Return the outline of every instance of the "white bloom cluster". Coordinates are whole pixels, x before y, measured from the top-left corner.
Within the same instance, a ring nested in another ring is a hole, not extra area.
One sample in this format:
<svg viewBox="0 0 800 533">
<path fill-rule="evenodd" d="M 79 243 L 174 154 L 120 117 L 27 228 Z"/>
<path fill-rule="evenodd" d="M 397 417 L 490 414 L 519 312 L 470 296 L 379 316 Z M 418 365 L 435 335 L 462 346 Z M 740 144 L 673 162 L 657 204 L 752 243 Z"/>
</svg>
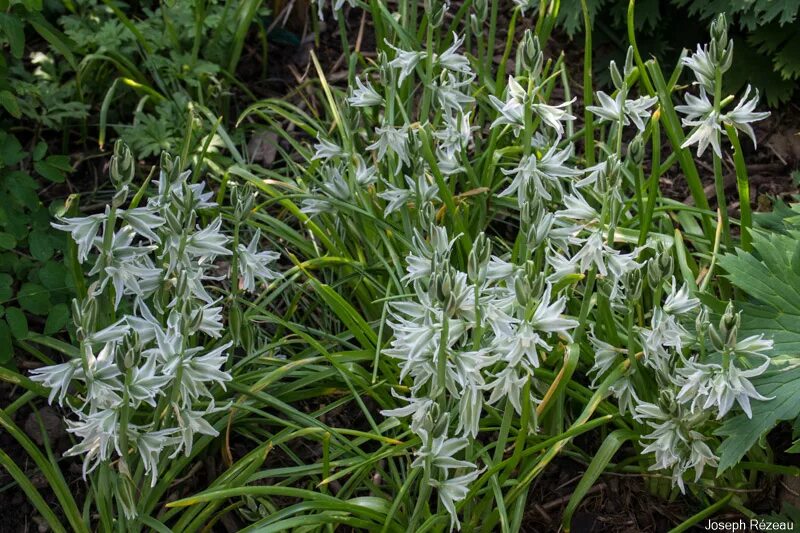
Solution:
<svg viewBox="0 0 800 533">
<path fill-rule="evenodd" d="M 748 85 L 739 103 L 730 111 L 722 113 L 722 108 L 730 99 L 721 100 L 722 76 L 731 66 L 733 57 L 733 41 L 728 39 L 727 24 L 723 13 L 711 25 L 711 43 L 703 46 L 698 45 L 695 53 L 683 59 L 683 64 L 691 69 L 700 88 L 700 95 L 685 94 L 686 105 L 675 106 L 676 110 L 686 115 L 683 119 L 683 124 L 693 129 L 681 147 L 696 146 L 699 157 L 710 144 L 717 157 L 722 157 L 721 144 L 721 135 L 727 135 L 724 125 L 729 125 L 747 134 L 755 146 L 756 138 L 751 123 L 765 119 L 771 113 L 755 111 L 759 98 L 757 90 L 750 98 L 751 87 Z M 710 101 L 708 94 L 713 95 Z"/>
<path fill-rule="evenodd" d="M 543 390 L 538 378 L 549 359 L 556 360 L 574 339 L 594 349 L 593 377 L 596 383 L 627 360 L 630 369 L 610 388 L 623 412 L 629 412 L 654 431 L 643 438 L 644 453 L 656 452 L 655 469 L 671 469 L 674 482 L 683 488 L 683 472 L 693 468 L 697 476 L 717 462 L 709 440 L 716 418 L 723 417 L 737 404 L 750 415 L 749 400 L 763 400 L 749 380 L 765 371 L 767 364 L 752 365 L 770 344 L 760 338 L 737 341 L 729 326 L 714 350 L 706 348 L 708 338 L 687 328 L 692 314 L 708 314 L 688 286 L 673 279 L 672 252 L 651 241 L 639 246 L 620 245 L 615 231 L 633 207 L 620 192 L 642 165 L 642 139 L 657 98 L 631 95 L 635 76 L 632 49 L 621 72 L 611 64 L 615 94 L 597 93 L 598 105 L 587 107 L 608 127 L 595 164 L 581 169 L 572 141 L 571 101 L 553 105 L 547 101 L 554 72 L 543 73 L 543 55 L 536 39 L 526 33 L 517 52 L 517 71 L 494 95 L 491 87 L 476 85 L 469 58 L 459 50 L 463 40 L 455 35 L 446 51 L 392 49 L 389 57 L 379 54 L 374 77 L 359 78 L 349 92 L 344 131 L 368 132 L 335 140 L 320 138 L 315 147 L 318 182 L 310 186 L 302 208 L 311 216 L 329 213 L 346 203 L 349 211 L 369 213 L 382 208 L 384 221 L 413 235 L 405 263 L 406 294 L 388 303 L 392 341 L 383 353 L 397 361 L 409 394 L 393 393 L 404 405 L 383 412 L 384 416 L 409 417 L 411 430 L 421 442 L 411 467 L 424 469 L 424 483 L 437 489 L 441 505 L 451 514 L 451 527 L 458 527 L 457 505 L 481 471 L 469 452 L 485 426 L 485 418 L 502 409 L 532 413 L 531 430 Z M 460 204 L 476 194 L 486 194 L 489 202 L 513 227 L 512 245 L 493 255 L 489 236 L 457 234 Z M 487 144 L 494 150 L 491 161 L 481 160 L 483 176 L 477 176 L 472 161 Z M 398 90 L 414 87 L 414 105 L 406 105 L 397 98 Z M 340 209 L 333 218 L 339 229 L 350 223 Z M 654 397 L 661 388 L 671 395 L 666 403 Z M 630 130 L 637 136 L 623 149 Z"/>
<path fill-rule="evenodd" d="M 255 289 L 255 278 L 270 279 L 276 275 L 268 266 L 278 254 L 257 251 L 259 234 L 247 245 L 231 251 L 231 238 L 223 233 L 221 217 L 202 224 L 203 211 L 216 206 L 202 183 L 189 183 L 189 171 L 178 172 L 179 165 L 163 157 L 157 192 L 144 207 L 122 208 L 133 172 L 132 158 L 124 145 L 117 148 L 111 175 L 119 192 L 103 214 L 63 219 L 53 227 L 70 232 L 77 246 L 79 260 L 82 264 L 94 256 L 88 293 L 82 301 L 74 301 L 73 312 L 80 354 L 68 362 L 32 371 L 32 379 L 52 389 L 48 400 L 68 405 L 78 420 L 68 420 L 69 431 L 80 440 L 66 455 L 84 455 L 84 476 L 116 455 L 121 459 L 120 472 L 126 472 L 129 455 L 134 449 L 155 486 L 161 455 L 191 454 L 195 435 L 217 435 L 217 430 L 204 418 L 216 409 L 212 387 L 224 386 L 232 377 L 226 369 L 231 341 L 223 342 L 222 303 L 211 295 L 212 283 L 222 280 L 215 259 L 237 253 L 239 273 L 246 291 Z M 129 174 L 118 180 L 119 167 L 127 167 Z M 71 386 L 75 397 L 68 397 Z"/>
</svg>

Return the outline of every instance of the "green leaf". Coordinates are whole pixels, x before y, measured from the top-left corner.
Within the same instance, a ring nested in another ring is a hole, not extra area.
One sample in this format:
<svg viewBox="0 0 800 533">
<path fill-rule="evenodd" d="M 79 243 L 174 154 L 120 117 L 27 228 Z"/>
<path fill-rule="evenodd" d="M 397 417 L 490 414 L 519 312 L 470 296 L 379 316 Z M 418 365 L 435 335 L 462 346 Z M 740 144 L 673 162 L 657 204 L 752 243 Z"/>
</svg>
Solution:
<svg viewBox="0 0 800 533">
<path fill-rule="evenodd" d="M 26 315 L 23 311 L 16 307 L 10 307 L 6 309 L 5 319 L 13 336 L 18 339 L 25 339 L 28 335 L 28 324 Z"/>
<path fill-rule="evenodd" d="M 742 310 L 742 323 L 739 336 L 763 334 L 774 341 L 772 357 L 791 358 L 800 356 L 800 269 L 795 263 L 794 256 L 800 232 L 790 231 L 786 234 L 768 233 L 755 230 L 753 243 L 754 253 L 748 253 L 738 248 L 735 254 L 725 254 L 718 264 L 727 271 L 727 276 L 733 284 L 754 300 L 738 305 Z"/>
<path fill-rule="evenodd" d="M 770 355 L 773 360 L 773 369 L 751 381 L 759 393 L 772 399 L 752 402 L 752 419 L 743 414 L 727 419 L 717 431 L 718 435 L 727 437 L 720 446 L 720 472 L 736 464 L 764 433 L 773 428 L 779 421 L 793 419 L 800 413 L 800 368 L 776 369 L 775 365 L 800 362 L 800 254 L 796 245 L 800 232 L 789 230 L 786 234 L 772 232 L 754 231 L 753 254 L 737 249 L 735 254 L 727 254 L 720 259 L 720 266 L 727 271 L 727 276 L 736 287 L 750 297 L 751 301 L 738 304 L 743 313 L 739 337 L 763 334 L 774 342 Z"/>
<path fill-rule="evenodd" d="M 34 161 L 40 161 L 44 156 L 46 152 L 48 147 L 46 142 L 40 141 L 35 147 L 33 152 L 32 157 Z"/>
<path fill-rule="evenodd" d="M 37 260 L 43 262 L 47 261 L 54 255 L 54 247 L 49 233 L 35 231 L 29 234 L 28 239 L 29 249 L 33 257 Z"/>
<path fill-rule="evenodd" d="M 717 450 L 720 456 L 719 471 L 723 471 L 739 462 L 744 455 L 758 440 L 766 432 L 773 428 L 779 421 L 794 419 L 800 412 L 800 367 L 789 370 L 778 370 L 770 371 L 752 380 L 753 384 L 762 395 L 773 398 L 768 401 L 752 401 L 752 418 L 748 418 L 745 414 L 726 419 L 722 426 L 716 431 L 717 435 L 727 437 Z"/>
<path fill-rule="evenodd" d="M 6 250 L 10 250 L 16 247 L 16 240 L 13 235 L 4 232 L 0 232 L 0 249 Z"/>
<path fill-rule="evenodd" d="M 21 111 L 19 107 L 18 99 L 14 94 L 7 90 L 2 90 L 0 93 L 0 103 L 11 116 L 18 119 L 21 117 Z"/>
<path fill-rule="evenodd" d="M 22 59 L 25 46 L 25 37 L 23 24 L 19 17 L 6 13 L 0 13 L 0 27 L 3 31 L 8 42 L 13 56 L 17 59 Z"/>
<path fill-rule="evenodd" d="M 50 293 L 46 288 L 38 284 L 32 283 L 24 283 L 20 289 L 18 295 L 18 300 L 21 307 L 30 313 L 42 316 L 46 315 L 50 309 Z"/>
<path fill-rule="evenodd" d="M 0 303 L 9 300 L 13 295 L 13 291 L 11 287 L 13 282 L 13 278 L 8 274 L 0 273 Z"/>
<path fill-rule="evenodd" d="M 38 273 L 40 282 L 48 289 L 53 290 L 60 290 L 67 286 L 67 269 L 62 263 L 55 261 L 48 261 L 39 269 Z"/>
<path fill-rule="evenodd" d="M 6 321 L 0 320 L 0 365 L 3 365 L 12 360 L 13 354 L 13 347 L 11 333 Z"/>
<path fill-rule="evenodd" d="M 44 329 L 44 335 L 50 335 L 63 329 L 67 324 L 69 317 L 69 307 L 65 304 L 58 304 L 53 306 L 47 318 Z"/>
<path fill-rule="evenodd" d="M 47 161 L 39 161 L 34 163 L 34 168 L 38 174 L 53 182 L 60 183 L 64 181 L 66 177 L 64 172 L 61 169 Z"/>
</svg>

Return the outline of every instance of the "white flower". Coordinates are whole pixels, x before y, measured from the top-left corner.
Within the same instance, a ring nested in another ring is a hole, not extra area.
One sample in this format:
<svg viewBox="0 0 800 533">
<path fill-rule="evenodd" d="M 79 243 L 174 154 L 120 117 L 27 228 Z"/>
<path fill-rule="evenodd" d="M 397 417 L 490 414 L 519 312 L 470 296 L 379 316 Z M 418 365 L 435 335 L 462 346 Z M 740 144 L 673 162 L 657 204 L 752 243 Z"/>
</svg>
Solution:
<svg viewBox="0 0 800 533">
<path fill-rule="evenodd" d="M 468 446 L 468 440 L 465 438 L 447 438 L 446 432 L 436 437 L 431 436 L 425 428 L 419 427 L 418 432 L 422 440 L 422 445 L 416 453 L 416 458 L 411 465 L 412 468 L 419 468 L 428 463 L 433 467 L 447 471 L 451 469 L 466 468 L 475 468 L 474 464 L 467 461 L 457 459 L 452 456 Z"/>
<path fill-rule="evenodd" d="M 48 366 L 31 370 L 31 380 L 42 384 L 42 385 L 51 389 L 48 398 L 48 402 L 50 405 L 57 396 L 59 405 L 63 405 L 69 386 L 75 374 L 76 369 L 81 365 L 80 359 L 72 359 L 66 363 Z"/>
<path fill-rule="evenodd" d="M 503 174 L 515 176 L 509 186 L 498 195 L 507 196 L 517 191 L 518 201 L 520 205 L 527 199 L 530 192 L 534 192 L 540 197 L 546 200 L 552 200 L 551 190 L 562 192 L 561 179 L 579 175 L 580 172 L 565 165 L 566 161 L 572 156 L 572 145 L 559 152 L 556 146 L 551 147 L 545 154 L 538 158 L 534 155 L 524 156 L 517 167 L 509 171 L 503 170 Z"/>
<path fill-rule="evenodd" d="M 186 252 L 195 256 L 201 261 L 205 259 L 212 259 L 218 255 L 230 255 L 231 251 L 226 246 L 231 239 L 220 231 L 222 222 L 221 217 L 217 217 L 211 224 L 202 228 L 198 226 L 197 231 L 189 236 L 186 242 Z"/>
<path fill-rule="evenodd" d="M 317 139 L 318 143 L 314 145 L 315 153 L 311 161 L 320 159 L 325 160 L 344 155 L 344 152 L 341 147 L 331 141 L 322 138 L 318 136 Z"/>
<path fill-rule="evenodd" d="M 481 474 L 482 470 L 476 469 L 463 475 L 441 481 L 434 479 L 430 479 L 430 484 L 437 489 L 440 501 L 450 515 L 451 519 L 451 530 L 460 528 L 460 524 L 454 503 L 465 499 L 469 491 L 469 485 Z"/>
<path fill-rule="evenodd" d="M 195 434 L 206 435 L 216 437 L 220 433 L 203 417 L 207 414 L 215 411 L 212 401 L 212 405 L 205 411 L 195 411 L 188 408 L 182 408 L 176 404 L 172 404 L 179 426 L 179 443 L 172 455 L 169 457 L 175 457 L 182 449 L 187 458 L 191 455 Z"/>
<path fill-rule="evenodd" d="M 722 120 L 729 123 L 739 130 L 747 134 L 753 142 L 756 147 L 756 137 L 750 123 L 762 120 L 769 116 L 771 112 L 755 112 L 754 110 L 758 103 L 759 97 L 757 89 L 752 98 L 748 101 L 748 96 L 752 87 L 748 85 L 744 94 L 735 108 L 722 116 Z"/>
<path fill-rule="evenodd" d="M 669 314 L 680 315 L 688 313 L 700 305 L 699 299 L 689 296 L 689 290 L 688 283 L 685 282 L 679 290 L 676 290 L 676 281 L 673 275 L 671 282 L 671 290 L 663 306 L 663 310 Z"/>
<path fill-rule="evenodd" d="M 52 223 L 51 226 L 62 231 L 70 232 L 73 240 L 77 244 L 78 250 L 77 257 L 80 264 L 85 261 L 92 246 L 95 242 L 101 223 L 105 220 L 105 215 L 101 214 L 96 214 L 85 217 L 65 218 L 59 218 L 60 224 Z"/>
<path fill-rule="evenodd" d="M 367 147 L 368 150 L 377 150 L 377 157 L 379 160 L 383 159 L 389 149 L 399 157 L 397 169 L 398 171 L 403 163 L 410 166 L 409 152 L 408 154 L 409 128 L 408 124 L 398 128 L 391 125 L 384 126 L 375 128 L 375 132 L 378 138 L 375 142 Z"/>
<path fill-rule="evenodd" d="M 153 230 L 158 228 L 165 224 L 166 220 L 158 214 L 157 210 L 149 206 L 147 207 L 141 207 L 129 210 L 118 210 L 118 215 L 133 228 L 136 233 L 146 238 L 152 243 L 160 243 L 161 241 L 157 234 Z"/>
<path fill-rule="evenodd" d="M 616 97 L 612 98 L 603 91 L 599 91 L 595 94 L 601 106 L 587 106 L 586 109 L 590 111 L 602 119 L 612 122 L 622 122 L 622 125 L 626 126 L 633 122 L 639 131 L 643 131 L 645 127 L 644 121 L 650 117 L 649 108 L 658 101 L 656 97 L 641 97 L 634 100 L 626 99 L 626 91 L 619 90 Z"/>
<path fill-rule="evenodd" d="M 137 407 L 139 402 L 143 402 L 148 404 L 153 407 L 156 407 L 156 403 L 155 398 L 159 395 L 164 393 L 164 389 L 173 377 L 169 375 L 157 374 L 156 357 L 149 357 L 145 359 L 144 365 L 132 368 L 130 381 L 127 386 L 129 396 Z"/>
<path fill-rule="evenodd" d="M 161 452 L 167 447 L 173 445 L 176 439 L 172 436 L 175 432 L 175 428 L 171 428 L 163 430 L 139 433 L 133 432 L 134 436 L 133 442 L 139 453 L 145 469 L 145 474 L 151 473 L 151 487 L 155 487 L 158 476 L 158 464 Z"/>
<path fill-rule="evenodd" d="M 392 67 L 400 69 L 400 72 L 398 80 L 398 86 L 402 84 L 406 77 L 407 77 L 413 73 L 416 66 L 426 55 L 424 52 L 412 51 L 403 50 L 394 46 L 386 40 L 386 45 L 396 51 L 396 57 L 387 64 Z"/>
<path fill-rule="evenodd" d="M 681 388 L 679 393 L 675 398 L 685 403 L 691 402 L 693 412 L 699 409 L 706 410 L 715 406 L 718 410 L 717 420 L 723 418 L 731 409 L 735 402 L 739 404 L 748 418 L 752 418 L 750 399 L 763 401 L 771 399 L 760 394 L 748 379 L 764 374 L 770 363 L 770 359 L 764 355 L 764 363 L 758 367 L 747 370 L 741 370 L 736 366 L 734 361 L 730 361 L 727 370 L 717 364 L 701 364 L 694 361 L 689 361 L 685 367 L 678 369 L 677 383 Z"/>
<path fill-rule="evenodd" d="M 256 288 L 255 277 L 265 281 L 274 279 L 278 277 L 277 273 L 267 266 L 277 260 L 281 256 L 277 252 L 265 251 L 257 252 L 257 248 L 261 237 L 260 227 L 253 236 L 247 247 L 239 244 L 237 249 L 238 263 L 242 289 L 249 292 L 255 291 Z"/>
<path fill-rule="evenodd" d="M 354 107 L 369 107 L 383 104 L 383 98 L 372 86 L 368 80 L 365 85 L 358 76 L 355 79 L 357 85 L 357 89 L 352 90 L 352 95 L 347 100 L 350 105 Z M 318 158 L 316 154 L 314 159 Z"/>
<path fill-rule="evenodd" d="M 446 50 L 442 54 L 434 56 L 435 61 L 442 67 L 448 70 L 459 73 L 467 74 L 471 73 L 471 70 L 469 62 L 467 58 L 456 51 L 463 45 L 464 37 L 459 38 L 454 31 L 453 36 L 454 41 L 452 45 Z"/>
<path fill-rule="evenodd" d="M 79 422 L 67 420 L 68 432 L 74 434 L 81 439 L 79 443 L 67 450 L 63 455 L 67 456 L 84 455 L 83 468 L 83 475 L 84 479 L 102 462 L 108 461 L 113 450 L 119 452 L 119 434 L 118 413 L 116 409 L 104 409 L 88 415 L 78 411 Z"/>
</svg>

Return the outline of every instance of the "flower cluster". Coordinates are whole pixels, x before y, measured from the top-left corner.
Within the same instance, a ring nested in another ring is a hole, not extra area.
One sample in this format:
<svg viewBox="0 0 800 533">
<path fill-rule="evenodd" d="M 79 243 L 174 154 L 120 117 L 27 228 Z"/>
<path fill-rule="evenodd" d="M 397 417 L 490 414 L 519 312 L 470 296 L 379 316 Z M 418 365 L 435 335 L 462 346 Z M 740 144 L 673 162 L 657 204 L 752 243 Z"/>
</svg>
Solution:
<svg viewBox="0 0 800 533">
<path fill-rule="evenodd" d="M 684 114 L 683 124 L 693 129 L 681 147 L 696 146 L 699 157 L 710 144 L 716 157 L 722 157 L 721 136 L 728 133 L 724 130 L 726 124 L 747 134 L 756 145 L 756 138 L 751 123 L 765 119 L 771 113 L 755 111 L 759 98 L 757 90 L 750 98 L 751 88 L 749 84 L 739 102 L 731 111 L 723 112 L 723 108 L 733 97 L 722 99 L 722 76 L 731 66 L 733 58 L 733 41 L 728 39 L 726 18 L 723 13 L 711 25 L 711 43 L 703 46 L 698 45 L 696 52 L 683 59 L 683 64 L 689 67 L 693 73 L 700 90 L 699 96 L 687 93 L 685 97 L 686 105 L 676 106 L 676 110 Z"/>
<path fill-rule="evenodd" d="M 398 362 L 403 393 L 393 392 L 402 405 L 382 414 L 407 419 L 420 444 L 411 467 L 423 469 L 420 495 L 435 487 L 454 528 L 459 526 L 457 506 L 481 471 L 469 450 L 499 410 L 529 418 L 529 431 L 536 431 L 536 410 L 546 395 L 542 375 L 574 342 L 594 356 L 594 384 L 622 371 L 622 377 L 604 385 L 617 398 L 620 411 L 630 413 L 643 426 L 642 453 L 655 453 L 654 469 L 671 469 L 674 483 L 683 488 L 683 473 L 692 468 L 700 477 L 705 466 L 716 466 L 712 425 L 738 405 L 749 416 L 751 400 L 764 400 L 749 380 L 765 371 L 769 361 L 762 355 L 771 343 L 758 337 L 738 341 L 728 315 L 724 327 L 690 328 L 689 323 L 709 312 L 692 293 L 689 282 L 679 283 L 673 275 L 673 250 L 660 239 L 633 239 L 618 232 L 638 206 L 622 196 L 624 187 L 639 186 L 634 177 L 642 171 L 643 143 L 658 98 L 634 95 L 635 67 L 631 49 L 622 71 L 610 64 L 615 93 L 596 93 L 597 105 L 587 107 L 605 128 L 596 164 L 582 166 L 573 144 L 571 102 L 549 103 L 555 73 L 546 69 L 538 41 L 528 31 L 517 49 L 517 73 L 494 88 L 478 84 L 461 38 L 454 34 L 445 51 L 403 49 L 387 43 L 392 53 L 380 53 L 372 76 L 359 77 L 349 92 L 341 140 L 319 137 L 315 149 L 317 183 L 297 185 L 309 191 L 302 207 L 309 216 L 331 215 L 344 237 L 349 222 L 339 206 L 374 215 L 412 235 L 405 258 L 404 293 L 387 304 L 392 341 L 382 353 Z M 512 221 L 512 244 L 490 237 L 499 227 L 482 232 L 460 225 L 458 217 L 472 215 L 470 197 L 484 193 L 496 207 L 493 221 Z M 421 88 L 415 105 L 402 107 L 394 92 L 409 87 Z M 487 145 L 495 152 L 479 169 L 472 165 Z M 724 120 L 745 124 L 732 114 Z"/>
<path fill-rule="evenodd" d="M 222 300 L 211 295 L 226 273 L 214 261 L 236 254 L 239 276 L 246 291 L 256 289 L 255 279 L 269 280 L 278 275 L 268 267 L 278 256 L 270 252 L 257 252 L 258 232 L 248 246 L 231 250 L 232 238 L 223 233 L 221 217 L 208 220 L 206 213 L 216 206 L 202 183 L 190 183 L 188 171 L 180 172 L 180 165 L 164 155 L 156 192 L 143 207 L 137 207 L 138 194 L 125 209 L 134 168 L 133 158 L 125 146 L 118 143 L 112 163 L 112 179 L 118 192 L 102 214 L 62 219 L 52 226 L 70 233 L 76 244 L 79 263 L 93 262 L 86 296 L 72 305 L 79 349 L 75 357 L 64 363 L 33 370 L 32 379 L 50 388 L 49 400 L 69 405 L 77 419 L 68 421 L 69 430 L 79 441 L 66 454 L 84 456 L 83 476 L 109 461 L 114 453 L 120 458 L 119 472 L 127 473 L 132 451 L 138 454 L 145 471 L 155 486 L 161 455 L 191 454 L 195 435 L 217 435 L 217 431 L 205 418 L 217 409 L 213 389 L 231 380 L 227 356 L 233 342 L 224 342 Z M 133 513 L 131 502 L 124 502 L 128 513 Z"/>
</svg>

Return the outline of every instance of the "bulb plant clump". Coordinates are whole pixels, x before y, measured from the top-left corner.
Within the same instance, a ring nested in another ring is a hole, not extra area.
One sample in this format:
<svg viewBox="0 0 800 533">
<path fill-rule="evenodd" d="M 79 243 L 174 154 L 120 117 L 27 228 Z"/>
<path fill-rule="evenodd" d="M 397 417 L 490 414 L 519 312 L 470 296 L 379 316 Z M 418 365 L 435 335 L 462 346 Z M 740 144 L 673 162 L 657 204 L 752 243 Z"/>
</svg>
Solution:
<svg viewBox="0 0 800 533">
<path fill-rule="evenodd" d="M 220 433 L 208 420 L 208 416 L 226 407 L 215 399 L 231 379 L 230 358 L 233 342 L 225 331 L 222 297 L 217 295 L 220 280 L 240 278 L 244 290 L 255 291 L 257 281 L 269 281 L 279 276 L 270 266 L 279 256 L 273 252 L 256 252 L 260 235 L 257 231 L 249 245 L 232 246 L 233 240 L 224 230 L 221 216 L 209 217 L 218 204 L 211 200 L 213 193 L 205 190 L 204 184 L 190 182 L 190 171 L 181 171 L 180 161 L 163 155 L 156 191 L 143 206 L 145 187 L 133 192 L 134 160 L 126 145 L 118 142 L 110 169 L 115 194 L 104 212 L 82 217 L 61 218 L 53 227 L 70 233 L 75 245 L 77 264 L 91 264 L 82 298 L 73 301 L 73 317 L 78 348 L 68 362 L 33 370 L 32 379 L 50 388 L 49 400 L 72 410 L 67 430 L 78 442 L 65 454 L 82 456 L 84 478 L 97 469 L 113 468 L 119 474 L 118 499 L 130 519 L 138 514 L 134 492 L 143 473 L 153 488 L 159 478 L 159 466 L 181 454 L 190 456 L 198 435 L 216 436 Z M 236 216 L 243 217 L 252 206 L 252 198 L 242 198 Z M 229 258 L 237 272 L 231 276 L 219 261 Z"/>
<path fill-rule="evenodd" d="M 415 526 L 433 489 L 453 529 L 462 527 L 459 516 L 465 499 L 481 487 L 502 462 L 501 445 L 513 429 L 521 440 L 540 431 L 539 419 L 550 410 L 560 383 L 553 375 L 580 364 L 590 379 L 585 392 L 614 397 L 626 428 L 637 428 L 639 450 L 649 470 L 660 471 L 683 493 L 688 481 L 714 480 L 721 419 L 741 413 L 751 417 L 751 402 L 770 401 L 749 381 L 769 369 L 772 342 L 762 335 L 739 338 L 739 316 L 732 301 L 720 318 L 696 297 L 707 290 L 708 279 L 699 288 L 685 261 L 685 244 L 655 229 L 667 223 L 653 212 L 658 190 L 644 181 L 647 145 L 660 152 L 660 101 L 635 83 L 644 76 L 631 47 L 622 70 L 610 63 L 614 93 L 596 92 L 596 104 L 586 106 L 586 119 L 594 117 L 594 129 L 575 133 L 574 97 L 554 101 L 556 82 L 565 79 L 563 59 L 545 61 L 539 40 L 528 30 L 517 47 L 515 74 L 486 81 L 465 52 L 464 37 L 454 33 L 437 48 L 408 49 L 388 41 L 371 68 L 355 77 L 339 112 L 343 118 L 332 136 L 319 135 L 311 160 L 318 179 L 309 183 L 302 211 L 344 239 L 365 212 L 406 236 L 405 272 L 393 278 L 397 295 L 386 304 L 385 326 L 392 336 L 382 354 L 398 364 L 397 406 L 381 413 L 406 421 L 417 442 L 410 468 L 419 470 L 418 499 L 409 523 Z M 683 59 L 700 84 L 701 98 L 686 94 L 688 105 L 675 107 L 691 130 L 682 147 L 712 145 L 718 158 L 722 128 L 731 126 L 753 136 L 750 124 L 768 114 L 753 112 L 758 99 L 747 91 L 741 103 L 728 113 L 719 111 L 730 99 L 708 105 L 707 91 L 720 95 L 720 77 L 731 61 L 723 18 L 712 25 L 712 44 Z M 429 11 L 429 30 L 442 22 Z M 386 237 L 375 236 L 375 248 L 385 246 Z"/>
<path fill-rule="evenodd" d="M 31 371 L 30 390 L 59 405 L 67 418 L 68 456 L 80 457 L 91 492 L 82 513 L 66 509 L 72 529 L 201 531 L 225 522 L 253 530 L 520 531 L 553 471 L 569 461 L 581 466 L 560 522 L 566 532 L 582 500 L 604 472 L 633 476 L 650 495 L 695 506 L 680 531 L 728 507 L 749 516 L 748 498 L 759 476 L 797 472 L 774 463 L 765 434 L 781 420 L 791 420 L 783 380 L 800 370 L 788 321 L 763 282 L 751 292 L 741 280 L 773 269 L 787 293 L 800 256 L 771 243 L 750 213 L 749 184 L 739 134 L 756 139 L 753 125 L 769 114 L 758 110 L 758 94 L 747 87 L 738 101 L 722 91 L 734 52 L 724 15 L 711 24 L 709 43 L 685 54 L 666 77 L 655 59 L 643 61 L 632 35 L 624 63 L 610 62 L 608 87 L 593 89 L 591 32 L 587 30 L 582 84 L 564 56 L 549 54 L 559 3 L 515 1 L 507 21 L 491 1 L 358 2 L 316 1 L 318 18 L 338 26 L 350 68 L 340 88 L 332 84 L 315 54 L 309 54 L 319 80 L 298 87 L 303 105 L 267 98 L 244 108 L 233 136 L 212 112 L 201 116 L 216 128 L 190 169 L 163 153 L 157 179 L 134 186 L 136 163 L 126 145 L 117 142 L 109 169 L 114 196 L 104 210 L 77 217 L 73 206 L 51 226 L 70 235 L 66 259 L 76 286 L 70 342 L 30 339 L 66 357 Z M 351 49 L 345 12 L 370 8 L 376 54 Z M 694 205 L 669 199 L 659 188 L 662 176 L 685 178 Z M 723 169 L 731 160 L 740 212 L 728 214 Z M 235 17 L 256 17 L 256 4 L 242 2 Z M 281 141 L 269 155 L 259 145 L 274 136 Z M 707 198 L 703 178 L 714 179 L 714 198 Z M 276 262 L 284 257 L 292 266 L 279 274 Z M 3 410 L 0 423 L 14 429 Z M 212 186 L 198 180 L 203 168 Z"/>
</svg>

